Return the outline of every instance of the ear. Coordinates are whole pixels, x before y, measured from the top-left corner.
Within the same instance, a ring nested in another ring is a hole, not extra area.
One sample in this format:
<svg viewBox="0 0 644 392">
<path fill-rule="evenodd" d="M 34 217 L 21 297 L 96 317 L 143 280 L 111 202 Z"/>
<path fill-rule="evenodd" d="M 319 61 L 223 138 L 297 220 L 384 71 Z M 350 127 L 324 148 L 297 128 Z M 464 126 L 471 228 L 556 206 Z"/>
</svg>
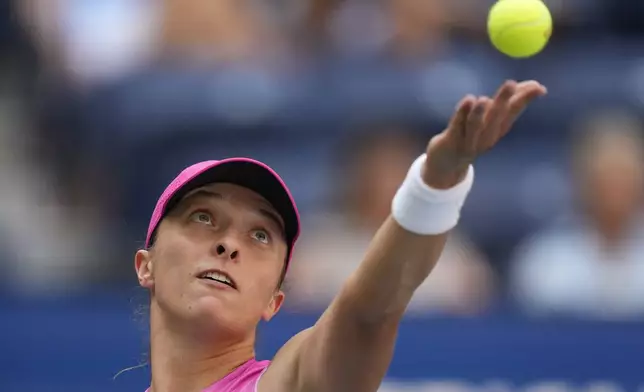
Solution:
<svg viewBox="0 0 644 392">
<path fill-rule="evenodd" d="M 134 264 L 138 279 L 140 285 L 145 288 L 152 289 L 154 286 L 153 263 L 151 256 L 149 251 L 145 250 L 140 250 L 136 252 L 135 257 Z"/>
<path fill-rule="evenodd" d="M 285 293 L 281 290 L 277 290 L 273 295 L 270 302 L 262 315 L 262 319 L 265 321 L 270 321 L 279 311 L 283 303 L 285 298 Z"/>
</svg>

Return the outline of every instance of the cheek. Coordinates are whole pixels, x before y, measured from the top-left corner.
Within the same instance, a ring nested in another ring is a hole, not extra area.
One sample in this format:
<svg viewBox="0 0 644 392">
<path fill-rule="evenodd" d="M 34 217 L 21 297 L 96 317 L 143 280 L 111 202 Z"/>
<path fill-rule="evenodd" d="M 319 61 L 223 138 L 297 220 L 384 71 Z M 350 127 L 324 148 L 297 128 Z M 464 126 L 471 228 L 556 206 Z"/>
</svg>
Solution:
<svg viewBox="0 0 644 392">
<path fill-rule="evenodd" d="M 256 273 L 249 281 L 247 284 L 248 289 L 252 292 L 255 297 L 259 298 L 263 298 L 268 296 L 274 287 L 272 283 L 273 278 L 268 274 L 264 274 Z"/>
<path fill-rule="evenodd" d="M 265 306 L 270 300 L 277 286 L 280 272 L 276 272 L 277 268 L 273 265 L 269 265 L 259 267 L 257 266 L 250 266 L 245 272 L 247 277 L 245 286 L 250 295 L 246 299 L 255 301 L 261 307 Z"/>
<path fill-rule="evenodd" d="M 159 261 L 159 267 L 155 273 L 155 290 L 154 294 L 158 302 L 168 305 L 173 304 L 177 305 L 185 295 L 186 285 L 188 282 L 188 272 L 185 268 L 181 268 L 181 263 L 173 263 L 168 260 Z"/>
<path fill-rule="evenodd" d="M 191 251 L 191 247 L 176 241 L 171 244 L 167 244 L 158 250 L 153 258 L 155 265 L 154 276 L 155 274 L 155 283 L 157 294 L 179 293 L 181 286 L 185 284 L 191 277 L 193 272 L 193 264 L 198 256 Z"/>
</svg>

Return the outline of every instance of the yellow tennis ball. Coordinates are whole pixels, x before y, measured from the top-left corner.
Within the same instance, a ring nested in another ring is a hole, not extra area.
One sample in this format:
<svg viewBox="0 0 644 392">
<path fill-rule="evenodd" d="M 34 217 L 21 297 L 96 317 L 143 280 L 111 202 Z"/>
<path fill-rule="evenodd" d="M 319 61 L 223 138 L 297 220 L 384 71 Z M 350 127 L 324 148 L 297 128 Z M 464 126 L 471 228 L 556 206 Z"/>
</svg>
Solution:
<svg viewBox="0 0 644 392">
<path fill-rule="evenodd" d="M 498 0 L 490 10 L 487 24 L 489 37 L 493 45 L 501 52 L 513 58 L 527 58 L 540 52 L 546 45 L 552 33 L 552 17 L 547 7 L 542 0 Z"/>
</svg>

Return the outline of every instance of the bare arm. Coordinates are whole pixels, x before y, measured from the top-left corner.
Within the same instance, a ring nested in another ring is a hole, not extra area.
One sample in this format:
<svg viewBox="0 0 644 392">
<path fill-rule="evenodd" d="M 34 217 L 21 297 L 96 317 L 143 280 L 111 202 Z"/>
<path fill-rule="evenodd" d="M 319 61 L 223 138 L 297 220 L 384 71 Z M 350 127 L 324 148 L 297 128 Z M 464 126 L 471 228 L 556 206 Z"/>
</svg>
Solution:
<svg viewBox="0 0 644 392">
<path fill-rule="evenodd" d="M 262 380 L 260 392 L 275 390 L 294 391 L 377 391 L 391 360 L 399 321 L 415 290 L 430 272 L 439 257 L 447 238 L 446 234 L 435 236 L 421 236 L 410 233 L 402 228 L 390 216 L 375 235 L 363 262 L 346 283 L 340 293 L 314 327 L 301 333 L 286 344 L 274 359 L 269 370 Z"/>
<path fill-rule="evenodd" d="M 381 383 L 392 357 L 399 322 L 415 290 L 431 272 L 443 249 L 448 235 L 422 236 L 413 234 L 400 227 L 393 218 L 389 217 L 376 234 L 363 262 L 347 282 L 339 295 L 315 326 L 311 337 L 301 352 L 302 373 L 300 381 L 304 388 L 299 390 L 324 391 L 375 391 Z"/>
<path fill-rule="evenodd" d="M 262 385 L 272 385 L 288 391 L 326 392 L 345 391 L 358 392 L 377 391 L 391 361 L 399 323 L 414 292 L 427 277 L 439 258 L 446 242 L 447 234 L 433 235 L 418 235 L 404 229 L 390 216 L 375 235 L 362 263 L 346 283 L 340 293 L 314 327 L 293 339 L 278 354 Z M 470 164 L 477 155 L 493 146 L 506 132 L 528 102 L 546 92 L 536 81 L 521 84 L 505 83 L 494 99 L 467 97 L 462 101 L 447 130 L 433 138 L 429 144 L 423 174 L 424 183 L 434 188 L 445 189 L 453 187 L 463 179 Z"/>
</svg>

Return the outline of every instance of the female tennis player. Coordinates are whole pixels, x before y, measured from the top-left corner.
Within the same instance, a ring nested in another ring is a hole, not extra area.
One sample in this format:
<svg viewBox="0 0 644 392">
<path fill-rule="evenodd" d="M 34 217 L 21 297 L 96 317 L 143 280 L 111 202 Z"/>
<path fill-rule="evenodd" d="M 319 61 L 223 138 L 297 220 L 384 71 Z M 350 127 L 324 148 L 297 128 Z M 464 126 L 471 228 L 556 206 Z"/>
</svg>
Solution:
<svg viewBox="0 0 644 392">
<path fill-rule="evenodd" d="M 399 323 L 415 290 L 429 274 L 441 254 L 448 233 L 458 222 L 461 208 L 473 183 L 473 163 L 475 158 L 495 145 L 509 130 L 524 108 L 534 99 L 545 94 L 547 89 L 535 81 L 522 82 L 506 81 L 493 98 L 467 96 L 459 104 L 447 128 L 430 140 L 426 152 L 414 162 L 392 203 L 392 213 L 376 234 L 361 264 L 317 323 L 296 335 L 280 349 L 272 361 L 256 361 L 254 353 L 256 329 L 260 320 L 270 320 L 279 311 L 286 295 L 280 290 L 300 228 L 297 208 L 286 186 L 274 171 L 262 163 L 246 158 L 201 162 L 186 169 L 169 185 L 160 198 L 151 218 L 145 249 L 136 253 L 135 266 L 140 284 L 150 291 L 151 392 L 348 392 L 377 391 L 391 360 Z"/>
</svg>

